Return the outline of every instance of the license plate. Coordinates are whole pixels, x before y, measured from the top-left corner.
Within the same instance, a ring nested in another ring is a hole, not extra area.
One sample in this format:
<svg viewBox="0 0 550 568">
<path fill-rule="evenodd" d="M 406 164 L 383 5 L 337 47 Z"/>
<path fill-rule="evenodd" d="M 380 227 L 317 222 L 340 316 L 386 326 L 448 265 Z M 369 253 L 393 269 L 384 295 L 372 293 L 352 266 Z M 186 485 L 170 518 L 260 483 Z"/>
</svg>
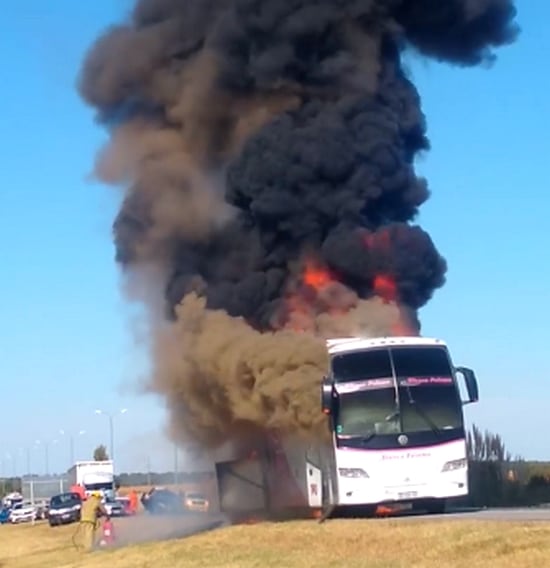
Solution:
<svg viewBox="0 0 550 568">
<path fill-rule="evenodd" d="M 399 492 L 398 494 L 398 498 L 401 499 L 407 499 L 414 498 L 418 496 L 418 491 L 409 491 L 407 492 Z"/>
<path fill-rule="evenodd" d="M 68 514 L 63 514 L 62 517 L 63 519 L 67 519 L 70 518 L 70 514 L 66 513 Z"/>
</svg>

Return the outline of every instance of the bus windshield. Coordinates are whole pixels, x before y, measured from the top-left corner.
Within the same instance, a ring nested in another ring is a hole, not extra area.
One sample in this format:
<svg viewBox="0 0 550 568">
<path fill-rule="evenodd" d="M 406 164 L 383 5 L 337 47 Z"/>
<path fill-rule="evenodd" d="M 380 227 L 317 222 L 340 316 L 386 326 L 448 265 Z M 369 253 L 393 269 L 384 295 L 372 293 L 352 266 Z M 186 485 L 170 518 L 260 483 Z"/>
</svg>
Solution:
<svg viewBox="0 0 550 568">
<path fill-rule="evenodd" d="M 454 429 L 462 426 L 462 409 L 457 389 L 453 380 L 452 370 L 446 350 L 440 347 L 419 348 L 394 348 L 391 353 L 398 385 L 400 412 L 404 432 L 417 432 L 429 430 Z"/>
<path fill-rule="evenodd" d="M 396 411 L 395 388 L 381 388 L 343 393 L 339 396 L 338 424 L 335 431 L 340 437 L 359 436 L 367 437 L 373 434 L 388 434 L 400 432 L 399 417 Z"/>
<path fill-rule="evenodd" d="M 412 385 L 410 380 L 406 379 L 399 382 L 399 392 L 400 412 L 404 432 L 415 432 L 431 430 L 447 430 L 462 427 L 462 409 L 452 380 L 449 376 L 446 383 L 444 378 L 440 378 L 438 383 L 419 383 L 415 381 Z"/>
<path fill-rule="evenodd" d="M 365 440 L 377 435 L 407 433 L 427 433 L 440 437 L 442 431 L 456 430 L 463 427 L 461 402 L 453 377 L 451 365 L 445 348 L 437 346 L 416 347 L 395 347 L 342 354 L 333 358 L 332 367 L 334 379 L 339 396 L 335 427 L 337 436 L 342 438 L 361 437 Z"/>
<path fill-rule="evenodd" d="M 341 354 L 334 357 L 332 361 L 332 372 L 336 383 L 352 381 L 361 381 L 375 378 L 392 377 L 393 373 L 388 349 L 375 349 L 377 350 L 361 351 Z"/>
</svg>

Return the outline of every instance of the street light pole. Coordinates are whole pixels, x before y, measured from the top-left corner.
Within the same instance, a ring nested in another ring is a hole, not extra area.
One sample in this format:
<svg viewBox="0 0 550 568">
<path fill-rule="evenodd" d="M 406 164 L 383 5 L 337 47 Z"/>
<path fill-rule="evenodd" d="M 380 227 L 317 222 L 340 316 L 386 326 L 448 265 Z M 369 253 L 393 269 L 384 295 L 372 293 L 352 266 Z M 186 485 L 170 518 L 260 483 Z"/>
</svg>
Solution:
<svg viewBox="0 0 550 568">
<path fill-rule="evenodd" d="M 125 414 L 129 410 L 125 408 L 118 411 L 120 412 L 114 414 L 100 409 L 96 409 L 95 412 L 96 414 L 106 416 L 109 420 L 110 449 L 110 459 L 114 461 L 114 416 Z"/>
<path fill-rule="evenodd" d="M 114 463 L 114 434 L 113 417 L 110 413 L 108 417 L 109 419 L 110 439 L 110 453 L 111 459 Z"/>
<path fill-rule="evenodd" d="M 174 483 L 177 488 L 178 482 L 178 476 L 179 478 L 178 471 L 178 447 L 176 443 L 174 443 Z"/>
<path fill-rule="evenodd" d="M 12 473 L 14 479 L 16 476 L 16 456 L 15 454 L 7 453 L 5 454 L 5 458 L 11 462 L 12 466 Z"/>
<path fill-rule="evenodd" d="M 43 444 L 44 448 L 45 464 L 45 474 L 49 476 L 49 446 L 50 442 L 48 441 L 35 440 L 37 445 Z M 56 444 L 59 440 L 55 439 L 51 441 L 52 444 Z"/>
<path fill-rule="evenodd" d="M 67 432 L 63 430 L 59 430 L 60 434 L 64 436 L 68 435 L 69 439 L 70 461 L 70 466 L 74 465 L 75 461 L 75 436 L 72 434 L 67 434 Z M 76 436 L 80 436 L 85 434 L 87 432 L 84 430 L 79 430 Z"/>
</svg>

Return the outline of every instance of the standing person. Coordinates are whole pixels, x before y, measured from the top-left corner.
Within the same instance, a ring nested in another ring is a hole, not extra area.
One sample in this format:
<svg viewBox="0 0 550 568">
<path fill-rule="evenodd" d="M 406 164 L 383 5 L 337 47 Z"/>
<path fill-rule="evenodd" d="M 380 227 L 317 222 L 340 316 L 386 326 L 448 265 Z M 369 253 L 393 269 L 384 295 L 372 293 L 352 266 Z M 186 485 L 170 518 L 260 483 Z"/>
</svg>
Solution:
<svg viewBox="0 0 550 568">
<path fill-rule="evenodd" d="M 99 493 L 94 493 L 87 498 L 87 500 L 83 502 L 81 509 L 81 515 L 79 528 L 81 539 L 81 547 L 86 551 L 90 551 L 94 548 L 96 533 L 99 524 L 97 519 L 101 516 L 108 516 L 107 512 L 103 506 L 101 501 L 101 497 Z"/>
<path fill-rule="evenodd" d="M 155 491 L 155 488 L 151 488 L 148 492 L 144 492 L 141 498 L 141 502 L 145 510 L 149 512 L 154 512 L 152 506 L 154 502 L 154 499 L 152 504 L 152 502 L 151 502 L 153 495 Z"/>
<path fill-rule="evenodd" d="M 86 496 L 84 487 L 82 485 L 78 484 L 73 484 L 75 485 L 72 485 L 70 490 L 72 493 L 76 493 L 80 496 L 81 500 L 85 500 Z"/>
<path fill-rule="evenodd" d="M 130 514 L 134 515 L 135 514 L 137 513 L 138 505 L 138 497 L 137 493 L 133 488 L 129 495 L 130 507 Z"/>
</svg>

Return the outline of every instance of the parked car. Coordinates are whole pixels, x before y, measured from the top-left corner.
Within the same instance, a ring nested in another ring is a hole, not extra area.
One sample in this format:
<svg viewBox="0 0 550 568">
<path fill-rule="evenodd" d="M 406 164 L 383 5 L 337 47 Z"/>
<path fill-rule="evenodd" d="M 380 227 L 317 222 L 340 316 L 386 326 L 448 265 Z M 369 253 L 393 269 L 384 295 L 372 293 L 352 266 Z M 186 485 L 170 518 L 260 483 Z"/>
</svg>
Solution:
<svg viewBox="0 0 550 568">
<path fill-rule="evenodd" d="M 125 515 L 125 509 L 123 504 L 117 499 L 107 499 L 103 504 L 103 505 L 107 512 L 109 516 L 114 517 L 119 517 Z"/>
<path fill-rule="evenodd" d="M 206 513 L 209 509 L 209 501 L 205 496 L 200 493 L 191 492 L 186 494 L 185 499 L 185 505 L 188 510 L 194 512 L 201 512 Z"/>
<path fill-rule="evenodd" d="M 134 514 L 134 513 L 131 508 L 131 504 L 130 499 L 131 498 L 124 496 L 120 497 L 117 497 L 116 500 L 121 506 L 123 510 L 123 514 L 124 516 L 128 516 Z"/>
<path fill-rule="evenodd" d="M 2 504 L 4 507 L 11 508 L 17 503 L 22 503 L 23 501 L 23 496 L 18 492 L 12 492 L 5 496 L 2 501 Z"/>
<path fill-rule="evenodd" d="M 50 500 L 48 515 L 48 522 L 51 527 L 79 521 L 82 503 L 81 497 L 78 493 L 70 492 L 53 496 Z"/>
<path fill-rule="evenodd" d="M 49 504 L 50 503 L 46 500 L 42 500 L 35 503 L 36 508 L 37 512 L 37 519 L 44 520 L 48 518 Z"/>
<path fill-rule="evenodd" d="M 26 501 L 22 501 L 24 502 L 17 503 L 12 507 L 9 515 L 9 519 L 12 524 L 35 521 L 37 517 L 37 512 L 36 508 L 33 503 Z"/>
</svg>

